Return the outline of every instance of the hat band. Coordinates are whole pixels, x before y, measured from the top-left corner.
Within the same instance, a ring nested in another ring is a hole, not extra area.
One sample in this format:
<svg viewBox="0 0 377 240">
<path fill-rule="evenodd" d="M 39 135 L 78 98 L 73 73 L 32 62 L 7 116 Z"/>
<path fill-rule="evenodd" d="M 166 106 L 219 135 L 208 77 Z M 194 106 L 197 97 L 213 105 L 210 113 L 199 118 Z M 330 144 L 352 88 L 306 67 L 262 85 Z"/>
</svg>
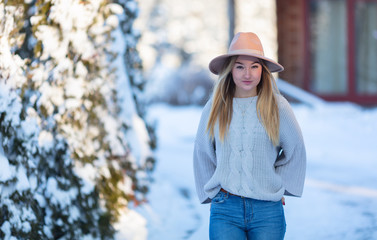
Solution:
<svg viewBox="0 0 377 240">
<path fill-rule="evenodd" d="M 236 50 L 228 51 L 228 54 L 237 55 L 257 55 L 264 56 L 264 55 L 263 51 L 261 51 L 250 49 L 240 49 Z"/>
</svg>

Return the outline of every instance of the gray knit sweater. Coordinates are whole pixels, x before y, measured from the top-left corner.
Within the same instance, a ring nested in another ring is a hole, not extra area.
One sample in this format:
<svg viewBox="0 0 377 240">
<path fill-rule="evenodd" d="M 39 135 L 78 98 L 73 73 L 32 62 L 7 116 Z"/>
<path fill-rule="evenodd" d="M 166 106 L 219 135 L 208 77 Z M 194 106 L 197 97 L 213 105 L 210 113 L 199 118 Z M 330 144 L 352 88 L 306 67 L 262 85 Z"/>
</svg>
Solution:
<svg viewBox="0 0 377 240">
<path fill-rule="evenodd" d="M 193 156 L 196 187 L 198 196 L 201 203 L 209 203 L 222 188 L 233 194 L 241 196 L 260 200 L 279 201 L 284 194 L 298 197 L 302 195 L 306 168 L 306 155 L 304 143 L 300 128 L 296 120 L 293 112 L 287 100 L 283 96 L 277 95 L 280 118 L 280 147 L 274 147 L 257 115 L 256 106 L 257 97 L 233 99 L 233 115 L 228 134 L 222 143 L 219 138 L 218 125 L 215 126 L 215 139 L 211 140 L 206 129 L 211 107 L 212 101 L 208 101 L 203 110 L 196 137 Z M 283 154 L 279 155 L 279 149 L 283 149 Z"/>
</svg>

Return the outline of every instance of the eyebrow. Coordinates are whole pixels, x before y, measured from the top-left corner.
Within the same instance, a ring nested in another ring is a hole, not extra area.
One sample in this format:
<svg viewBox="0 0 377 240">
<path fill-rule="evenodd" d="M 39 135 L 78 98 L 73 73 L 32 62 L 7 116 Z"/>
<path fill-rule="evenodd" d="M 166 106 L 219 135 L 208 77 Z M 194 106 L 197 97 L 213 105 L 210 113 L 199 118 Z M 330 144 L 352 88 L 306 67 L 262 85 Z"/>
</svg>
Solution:
<svg viewBox="0 0 377 240">
<path fill-rule="evenodd" d="M 239 64 L 244 65 L 243 63 L 239 62 L 235 62 L 235 64 Z M 252 65 L 257 63 L 260 64 L 260 62 L 254 62 L 252 63 L 250 64 Z"/>
</svg>

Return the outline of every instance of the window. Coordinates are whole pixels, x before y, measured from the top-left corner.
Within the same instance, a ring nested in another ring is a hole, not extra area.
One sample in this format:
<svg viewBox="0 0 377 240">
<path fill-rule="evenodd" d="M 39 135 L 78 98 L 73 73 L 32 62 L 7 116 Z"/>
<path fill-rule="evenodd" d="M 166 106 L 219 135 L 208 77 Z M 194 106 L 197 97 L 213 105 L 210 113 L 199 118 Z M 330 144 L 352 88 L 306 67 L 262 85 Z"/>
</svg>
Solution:
<svg viewBox="0 0 377 240">
<path fill-rule="evenodd" d="M 343 0 L 322 0 L 318 1 L 311 1 L 310 6 L 310 46 L 312 82 L 311 87 L 314 92 L 322 94 L 342 94 L 346 93 L 348 88 L 347 83 L 347 43 L 346 6 L 346 2 Z"/>
<path fill-rule="evenodd" d="M 357 89 L 357 93 L 362 94 L 377 94 L 377 2 L 371 2 L 359 1 L 356 2 L 355 15 L 355 33 L 356 61 L 356 71 Z"/>
</svg>

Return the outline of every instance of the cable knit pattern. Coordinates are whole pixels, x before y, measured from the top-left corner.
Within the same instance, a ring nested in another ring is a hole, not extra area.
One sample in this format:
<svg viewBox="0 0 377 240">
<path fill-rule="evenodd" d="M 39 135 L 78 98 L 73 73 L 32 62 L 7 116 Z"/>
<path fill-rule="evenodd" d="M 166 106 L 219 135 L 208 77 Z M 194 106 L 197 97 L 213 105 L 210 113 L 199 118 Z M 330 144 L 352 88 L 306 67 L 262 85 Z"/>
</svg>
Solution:
<svg viewBox="0 0 377 240">
<path fill-rule="evenodd" d="M 240 196 L 262 200 L 279 201 L 283 195 L 301 196 L 305 179 L 306 163 L 306 156 L 303 138 L 300 129 L 290 105 L 284 97 L 278 94 L 278 102 L 280 118 L 280 147 L 274 147 L 257 115 L 256 108 L 257 97 L 233 99 L 233 115 L 228 134 L 223 143 L 219 139 L 218 125 L 215 126 L 215 140 L 211 140 L 206 129 L 212 102 L 208 101 L 203 110 L 196 137 L 193 156 L 196 187 L 200 203 L 209 203 L 222 187 L 229 192 Z M 283 149 L 284 154 L 278 158 L 279 148 Z"/>
</svg>

